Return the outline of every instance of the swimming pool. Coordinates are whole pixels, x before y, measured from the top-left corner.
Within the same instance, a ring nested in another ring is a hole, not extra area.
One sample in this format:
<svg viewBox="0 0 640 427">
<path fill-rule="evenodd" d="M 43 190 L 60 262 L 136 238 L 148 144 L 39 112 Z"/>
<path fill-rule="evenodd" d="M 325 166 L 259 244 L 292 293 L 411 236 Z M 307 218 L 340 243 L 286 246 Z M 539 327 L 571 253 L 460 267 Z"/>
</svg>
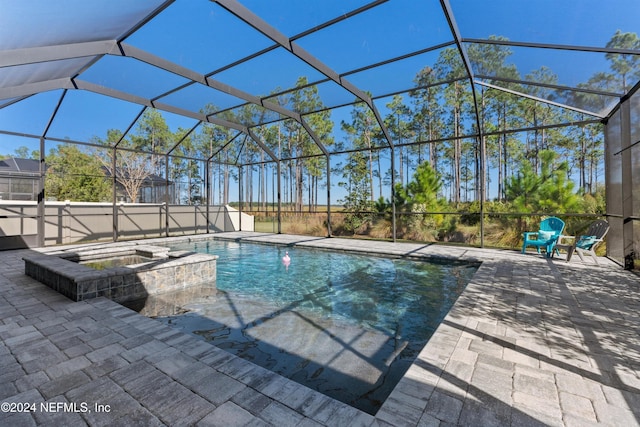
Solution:
<svg viewBox="0 0 640 427">
<path fill-rule="evenodd" d="M 374 415 L 445 316 L 477 269 L 477 264 L 446 264 L 358 255 L 347 253 L 211 240 L 203 242 L 172 245 L 171 250 L 187 250 L 218 255 L 216 291 L 181 305 L 187 312 L 156 317 L 161 321 L 195 335 L 217 346 L 300 383 Z M 281 262 L 287 250 L 292 260 L 288 266 Z"/>
</svg>

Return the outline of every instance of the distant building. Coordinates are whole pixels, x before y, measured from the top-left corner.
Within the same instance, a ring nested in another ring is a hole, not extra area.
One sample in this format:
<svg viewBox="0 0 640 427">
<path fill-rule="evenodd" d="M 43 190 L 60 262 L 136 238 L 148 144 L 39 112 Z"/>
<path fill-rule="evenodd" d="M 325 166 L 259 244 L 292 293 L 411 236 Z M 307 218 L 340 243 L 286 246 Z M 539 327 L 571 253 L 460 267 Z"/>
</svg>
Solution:
<svg viewBox="0 0 640 427">
<path fill-rule="evenodd" d="M 122 185 L 116 182 L 117 201 L 120 202 L 147 203 L 164 203 L 166 191 L 168 188 L 169 196 L 169 202 L 172 203 L 173 201 L 175 191 L 173 182 L 169 181 L 167 188 L 167 184 L 166 179 L 158 175 L 152 174 L 144 178 L 138 194 L 138 198 L 134 201 L 130 200 Z M 111 178 L 111 172 L 108 168 L 103 167 L 104 172 L 107 177 Z M 125 171 L 118 170 L 117 174 L 120 176 L 127 175 Z"/>
<path fill-rule="evenodd" d="M 39 160 L 32 159 L 10 158 L 0 159 L 0 200 L 37 201 L 40 174 L 39 169 Z M 137 201 L 128 200 L 122 187 L 118 182 L 116 185 L 117 201 L 144 203 L 161 203 L 165 201 L 166 185 L 166 180 L 158 175 L 151 175 L 144 179 Z M 170 203 L 173 202 L 175 187 L 173 183 L 169 181 L 169 187 Z M 105 176 L 110 176 L 109 170 L 105 168 Z"/>
<path fill-rule="evenodd" d="M 8 158 L 0 159 L 0 199 L 7 200 L 33 201 L 37 200 L 40 173 L 39 170 L 39 161 L 34 159 Z"/>
</svg>

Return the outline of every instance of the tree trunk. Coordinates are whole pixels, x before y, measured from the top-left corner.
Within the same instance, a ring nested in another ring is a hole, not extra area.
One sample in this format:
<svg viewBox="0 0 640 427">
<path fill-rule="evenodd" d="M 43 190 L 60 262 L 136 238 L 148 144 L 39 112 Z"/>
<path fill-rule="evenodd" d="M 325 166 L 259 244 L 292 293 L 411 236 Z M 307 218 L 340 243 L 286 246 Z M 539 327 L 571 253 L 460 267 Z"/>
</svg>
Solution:
<svg viewBox="0 0 640 427">
<path fill-rule="evenodd" d="M 266 211 L 266 206 L 267 190 L 266 185 L 267 181 L 266 170 L 266 166 L 264 162 L 264 150 L 260 150 L 261 155 L 260 178 L 261 183 L 260 187 L 261 201 L 262 205 L 261 209 Z"/>
<path fill-rule="evenodd" d="M 297 212 L 301 212 L 303 208 L 303 192 L 304 188 L 303 181 L 303 172 L 302 168 L 303 162 L 301 159 L 297 159 L 296 162 L 295 176 L 296 186 L 296 199 L 295 208 Z"/>
<path fill-rule="evenodd" d="M 383 197 L 382 184 L 382 180 L 380 155 L 380 151 L 378 151 L 377 154 L 376 158 L 377 166 L 378 177 L 379 185 L 379 197 L 381 198 Z"/>
<path fill-rule="evenodd" d="M 460 202 L 461 196 L 461 181 L 460 177 L 461 173 L 461 143 L 458 137 L 460 134 L 459 124 L 460 120 L 460 112 L 457 106 L 454 111 L 454 155 L 453 164 L 454 172 L 453 170 L 454 180 L 454 192 L 453 201 L 457 206 Z"/>
</svg>

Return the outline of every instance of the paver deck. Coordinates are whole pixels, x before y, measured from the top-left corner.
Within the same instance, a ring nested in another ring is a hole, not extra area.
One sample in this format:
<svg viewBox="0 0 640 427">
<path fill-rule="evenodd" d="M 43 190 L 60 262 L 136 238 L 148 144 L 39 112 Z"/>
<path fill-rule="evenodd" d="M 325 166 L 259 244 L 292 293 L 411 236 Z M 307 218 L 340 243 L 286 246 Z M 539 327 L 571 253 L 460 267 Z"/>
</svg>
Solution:
<svg viewBox="0 0 640 427">
<path fill-rule="evenodd" d="M 640 278 L 604 258 L 599 267 L 573 258 L 571 262 L 509 251 L 416 244 L 239 232 L 214 235 L 220 238 L 375 253 L 407 257 L 440 257 L 482 261 L 481 267 L 422 352 L 375 416 L 368 415 L 154 320 L 146 318 L 105 298 L 75 303 L 25 275 L 21 257 L 32 250 L 0 251 L 0 425 L 127 425 L 208 425 L 411 426 L 465 425 L 474 426 L 639 426 L 640 418 Z"/>
</svg>

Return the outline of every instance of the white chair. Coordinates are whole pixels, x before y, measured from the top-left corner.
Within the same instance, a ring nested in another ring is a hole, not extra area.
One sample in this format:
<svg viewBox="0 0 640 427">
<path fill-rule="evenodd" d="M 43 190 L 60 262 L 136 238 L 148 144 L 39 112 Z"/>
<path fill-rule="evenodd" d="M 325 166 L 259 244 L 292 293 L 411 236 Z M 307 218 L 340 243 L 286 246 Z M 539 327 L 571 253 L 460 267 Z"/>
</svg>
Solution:
<svg viewBox="0 0 640 427">
<path fill-rule="evenodd" d="M 585 262 L 584 255 L 589 255 L 593 258 L 595 263 L 599 264 L 595 250 L 604 239 L 610 227 L 607 221 L 601 220 L 597 220 L 590 225 L 589 228 L 585 234 L 578 237 L 574 236 L 560 236 L 556 245 L 556 249 L 565 249 L 567 252 L 567 262 L 569 262 L 574 251 L 578 254 L 582 262 Z M 571 243 L 567 242 L 568 239 Z"/>
</svg>

